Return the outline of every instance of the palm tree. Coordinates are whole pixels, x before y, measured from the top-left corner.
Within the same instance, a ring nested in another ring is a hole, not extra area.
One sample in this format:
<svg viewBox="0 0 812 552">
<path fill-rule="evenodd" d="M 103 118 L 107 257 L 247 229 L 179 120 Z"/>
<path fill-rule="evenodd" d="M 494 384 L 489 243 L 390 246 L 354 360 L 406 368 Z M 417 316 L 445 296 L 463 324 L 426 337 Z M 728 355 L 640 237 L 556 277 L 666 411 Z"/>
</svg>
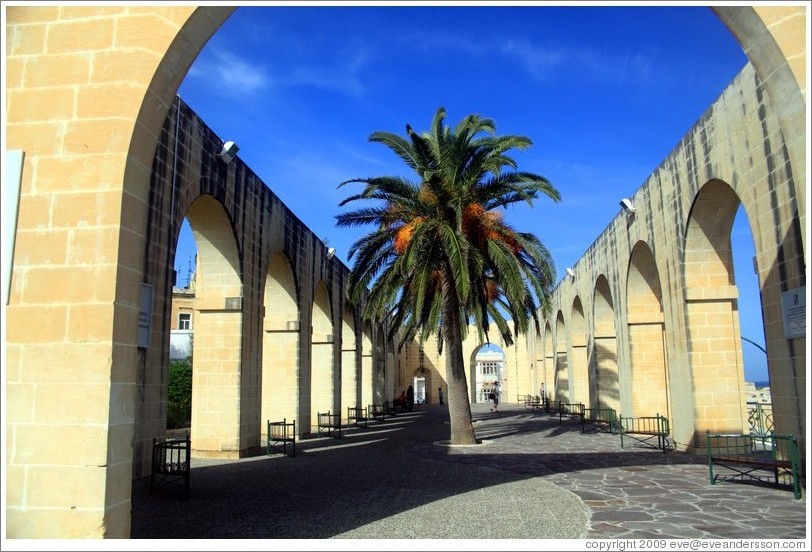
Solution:
<svg viewBox="0 0 812 552">
<path fill-rule="evenodd" d="M 401 344 L 416 338 L 423 342 L 437 330 L 439 348 L 446 348 L 448 365 L 448 402 L 452 444 L 475 444 L 462 344 L 471 323 L 476 327 L 481 340 L 488 342 L 489 325 L 493 322 L 507 345 L 513 344 L 513 335 L 528 332 L 531 319 L 539 333 L 538 309 L 549 309 L 549 295 L 555 279 L 554 261 L 535 235 L 515 231 L 504 221 L 502 209 L 521 200 L 531 205 L 540 193 L 558 202 L 561 197 L 545 177 L 516 170 L 516 162 L 505 153 L 514 148 L 524 150 L 532 144 L 530 138 L 512 135 L 496 136 L 493 120 L 473 114 L 463 118 L 453 130 L 444 124 L 446 110 L 441 106 L 434 116 L 430 132 L 419 135 L 407 124 L 405 137 L 388 132 L 376 131 L 368 139 L 388 146 L 417 174 L 418 182 L 394 176 L 351 179 L 338 184 L 365 183 L 365 190 L 342 201 L 340 207 L 358 200 L 374 200 L 376 205 L 337 215 L 337 226 L 375 225 L 376 229 L 353 243 L 347 258 L 355 259 L 348 281 L 349 298 L 360 305 L 364 320 L 389 320 L 390 337 L 400 331 Z"/>
</svg>

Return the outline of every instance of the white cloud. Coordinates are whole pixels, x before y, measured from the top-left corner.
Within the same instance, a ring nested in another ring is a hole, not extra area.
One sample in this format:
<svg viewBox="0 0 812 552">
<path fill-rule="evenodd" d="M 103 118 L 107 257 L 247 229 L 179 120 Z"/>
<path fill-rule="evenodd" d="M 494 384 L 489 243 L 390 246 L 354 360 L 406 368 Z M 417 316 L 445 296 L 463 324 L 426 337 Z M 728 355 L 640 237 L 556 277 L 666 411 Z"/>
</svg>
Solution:
<svg viewBox="0 0 812 552">
<path fill-rule="evenodd" d="M 242 60 L 237 56 L 226 50 L 212 48 L 213 58 L 202 60 L 193 66 L 188 74 L 189 77 L 204 79 L 210 81 L 209 90 L 220 91 L 224 94 L 232 95 L 253 95 L 264 90 L 271 84 L 264 68 L 254 65 Z"/>
</svg>

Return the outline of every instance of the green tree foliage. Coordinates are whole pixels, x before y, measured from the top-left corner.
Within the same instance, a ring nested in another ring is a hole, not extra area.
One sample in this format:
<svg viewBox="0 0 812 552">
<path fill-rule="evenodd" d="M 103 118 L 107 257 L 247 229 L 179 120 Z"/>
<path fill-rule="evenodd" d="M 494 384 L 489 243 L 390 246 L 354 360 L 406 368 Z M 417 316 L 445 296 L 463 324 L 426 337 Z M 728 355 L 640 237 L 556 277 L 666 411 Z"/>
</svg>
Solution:
<svg viewBox="0 0 812 552">
<path fill-rule="evenodd" d="M 174 429 L 191 427 L 192 379 L 192 364 L 191 359 L 170 361 L 169 368 L 168 402 L 167 423 L 167 429 Z"/>
<path fill-rule="evenodd" d="M 423 341 L 436 331 L 449 359 L 448 396 L 452 444 L 476 443 L 472 422 L 462 344 L 471 323 L 486 342 L 492 322 L 507 345 L 513 344 L 515 335 L 529 331 L 531 320 L 539 333 L 538 309 L 547 309 L 556 271 L 550 254 L 536 236 L 516 231 L 504 221 L 504 208 L 520 201 L 531 205 L 541 195 L 559 202 L 559 193 L 543 176 L 516 170 L 517 164 L 506 152 L 531 146 L 530 138 L 512 135 L 496 136 L 494 121 L 474 114 L 464 117 L 453 130 L 444 123 L 446 111 L 440 106 L 433 119 L 430 131 L 419 135 L 407 124 L 405 137 L 387 132 L 374 132 L 368 140 L 386 145 L 417 174 L 417 182 L 394 176 L 352 179 L 339 184 L 364 183 L 363 191 L 342 201 L 340 205 L 368 199 L 377 204 L 336 216 L 338 226 L 373 225 L 375 229 L 355 242 L 348 253 L 354 261 L 348 284 L 350 299 L 360 305 L 363 318 L 373 321 L 389 320 L 392 333 L 399 332 L 402 342 L 416 337 Z"/>
</svg>

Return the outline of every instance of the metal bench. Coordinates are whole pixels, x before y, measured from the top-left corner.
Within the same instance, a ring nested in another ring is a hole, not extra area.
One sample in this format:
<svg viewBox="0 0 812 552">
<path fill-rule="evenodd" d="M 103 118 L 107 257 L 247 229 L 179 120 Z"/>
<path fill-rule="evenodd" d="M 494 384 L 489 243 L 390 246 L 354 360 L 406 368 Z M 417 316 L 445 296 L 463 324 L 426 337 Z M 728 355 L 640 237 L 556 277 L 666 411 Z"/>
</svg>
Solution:
<svg viewBox="0 0 812 552">
<path fill-rule="evenodd" d="M 545 406 L 543 401 L 540 396 L 529 396 L 526 406 L 530 406 L 534 414 L 538 410 L 545 410 Z"/>
<path fill-rule="evenodd" d="M 604 407 L 602 408 L 585 408 L 581 419 L 582 433 L 585 433 L 587 424 L 597 429 L 605 431 L 614 435 L 617 429 L 618 421 L 616 411 L 612 408 Z"/>
<path fill-rule="evenodd" d="M 560 400 L 558 404 L 559 424 L 563 421 L 566 416 L 569 419 L 575 419 L 580 423 L 583 416 L 585 407 L 583 403 L 566 403 Z"/>
<path fill-rule="evenodd" d="M 284 417 L 282 421 L 271 422 L 269 419 L 267 425 L 267 436 L 266 455 L 270 456 L 272 453 L 281 451 L 284 456 L 289 456 L 288 451 L 288 445 L 291 449 L 290 457 L 295 457 L 296 439 L 296 427 L 295 420 L 288 423 Z"/>
<path fill-rule="evenodd" d="M 666 417 L 658 415 L 651 417 L 625 417 L 621 415 L 619 419 L 618 430 L 620 434 L 621 448 L 624 448 L 624 436 L 644 445 L 660 449 L 665 453 L 669 448 L 669 443 L 667 437 L 670 433 L 670 424 Z M 655 438 L 657 443 L 655 447 L 654 443 Z"/>
<path fill-rule="evenodd" d="M 792 434 L 780 435 L 772 432 L 764 436 L 759 436 L 744 434 L 713 434 L 706 430 L 706 444 L 710 482 L 715 485 L 717 480 L 735 480 L 773 483 L 777 487 L 788 486 L 792 488 L 795 499 L 801 499 L 800 478 L 800 463 L 797 442 Z M 714 473 L 714 466 L 725 469 Z"/>
<path fill-rule="evenodd" d="M 188 432 L 184 439 L 165 439 L 153 438 L 151 474 L 150 481 L 150 493 L 160 488 L 180 486 L 184 488 L 184 499 L 188 499 L 190 487 L 190 440 Z"/>
<path fill-rule="evenodd" d="M 369 417 L 377 421 L 385 422 L 385 408 L 383 404 L 372 404 L 368 406 L 367 411 Z"/>
<path fill-rule="evenodd" d="M 341 438 L 341 418 L 340 414 L 333 414 L 329 411 L 325 413 L 317 413 L 317 430 L 320 437 L 324 434 L 332 437 Z"/>
<path fill-rule="evenodd" d="M 348 424 L 352 424 L 358 427 L 362 424 L 364 428 L 368 427 L 368 416 L 367 409 L 362 407 L 354 406 L 356 407 L 348 407 L 348 417 L 347 415 Z"/>
</svg>

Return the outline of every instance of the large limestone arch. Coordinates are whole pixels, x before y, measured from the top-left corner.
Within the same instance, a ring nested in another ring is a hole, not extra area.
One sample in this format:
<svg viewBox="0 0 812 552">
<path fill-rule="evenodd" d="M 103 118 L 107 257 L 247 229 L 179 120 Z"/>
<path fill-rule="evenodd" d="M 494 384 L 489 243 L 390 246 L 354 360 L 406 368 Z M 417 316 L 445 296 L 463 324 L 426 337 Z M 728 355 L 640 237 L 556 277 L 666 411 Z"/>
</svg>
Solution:
<svg viewBox="0 0 812 552">
<path fill-rule="evenodd" d="M 573 303 L 569 327 L 569 334 L 571 343 L 570 364 L 572 379 L 570 383 L 572 402 L 590 405 L 587 343 L 587 326 L 583 308 L 580 298 L 576 297 Z"/>
<path fill-rule="evenodd" d="M 196 275 L 196 295 L 194 313 L 195 341 L 195 358 L 192 389 L 192 425 L 193 449 L 199 454 L 209 451 L 240 450 L 239 415 L 242 410 L 239 403 L 241 385 L 242 317 L 241 307 L 242 295 L 241 266 L 233 229 L 222 205 L 210 196 L 202 196 L 193 203 L 187 214 L 198 249 Z"/>
<path fill-rule="evenodd" d="M 609 283 L 605 276 L 601 275 L 595 285 L 593 301 L 593 318 L 594 324 L 592 350 L 590 357 L 593 368 L 591 375 L 594 385 L 596 400 L 591 403 L 594 408 L 613 408 L 620 415 L 620 394 L 617 335 L 615 323 L 615 310 Z"/>
<path fill-rule="evenodd" d="M 310 423 L 312 432 L 317 433 L 317 413 L 322 412 L 336 412 L 337 408 L 334 391 L 336 383 L 333 358 L 334 343 L 334 331 L 332 323 L 332 312 L 329 293 L 324 282 L 320 281 L 316 286 L 312 308 L 310 394 Z"/>
<path fill-rule="evenodd" d="M 267 433 L 267 421 L 292 420 L 299 418 L 299 376 L 300 316 L 298 307 L 296 283 L 288 258 L 281 251 L 272 256 L 265 285 L 262 351 L 262 360 L 261 427 Z M 299 434 L 304 433 L 301 423 L 297 427 Z"/>
<path fill-rule="evenodd" d="M 542 371 L 541 382 L 544 386 L 544 400 L 554 400 L 555 394 L 555 384 L 554 373 L 555 359 L 553 333 L 551 324 L 549 322 L 545 324 L 544 339 L 544 361 Z"/>
<path fill-rule="evenodd" d="M 670 408 L 664 317 L 662 304 L 663 300 L 659 273 L 653 254 L 647 244 L 641 241 L 637 243 L 632 251 L 627 280 L 627 319 L 630 348 L 631 384 L 631 416 L 652 416 L 660 414 L 671 419 Z"/>
<path fill-rule="evenodd" d="M 567 349 L 568 349 L 567 331 L 566 330 L 567 326 L 564 320 L 563 312 L 559 311 L 556 319 L 555 342 L 555 373 L 554 371 L 555 391 L 554 400 L 558 401 L 571 402 L 570 375 L 570 369 Z"/>
<path fill-rule="evenodd" d="M 235 8 L 226 6 L 158 5 L 109 5 L 101 6 L 6 6 L 6 131 L 8 149 L 22 152 L 20 193 L 7 313 L 6 351 L 7 527 L 10 538 L 129 537 L 136 394 L 140 356 L 136 341 L 148 214 L 146 193 L 159 134 L 178 86 L 205 43 Z M 801 211 L 799 217 L 803 247 L 806 235 L 805 190 L 805 152 L 806 83 L 805 6 L 752 7 L 713 7 L 738 38 L 781 114 L 781 129 L 790 145 Z M 44 465 L 36 460 L 48 456 L 57 422 L 60 440 L 70 452 Z M 74 402 L 54 408 L 64 397 L 64 385 L 78 381 Z M 94 242 L 92 259 L 85 255 L 87 240 Z M 55 280 L 64 283 L 58 290 L 47 284 Z"/>
<path fill-rule="evenodd" d="M 354 309 L 350 304 L 345 304 L 340 327 L 341 331 L 341 403 L 339 413 L 347 412 L 346 407 L 360 405 L 360 384 L 358 344 L 355 322 Z"/>
<path fill-rule="evenodd" d="M 731 239 L 731 230 L 740 202 L 735 192 L 726 183 L 716 180 L 705 184 L 696 196 L 686 228 L 685 243 L 684 272 L 686 295 L 687 329 L 690 345 L 690 356 L 695 392 L 696 427 L 724 433 L 746 431 L 748 427 L 744 393 L 744 371 L 737 304 L 738 292 L 734 278 Z"/>
</svg>

